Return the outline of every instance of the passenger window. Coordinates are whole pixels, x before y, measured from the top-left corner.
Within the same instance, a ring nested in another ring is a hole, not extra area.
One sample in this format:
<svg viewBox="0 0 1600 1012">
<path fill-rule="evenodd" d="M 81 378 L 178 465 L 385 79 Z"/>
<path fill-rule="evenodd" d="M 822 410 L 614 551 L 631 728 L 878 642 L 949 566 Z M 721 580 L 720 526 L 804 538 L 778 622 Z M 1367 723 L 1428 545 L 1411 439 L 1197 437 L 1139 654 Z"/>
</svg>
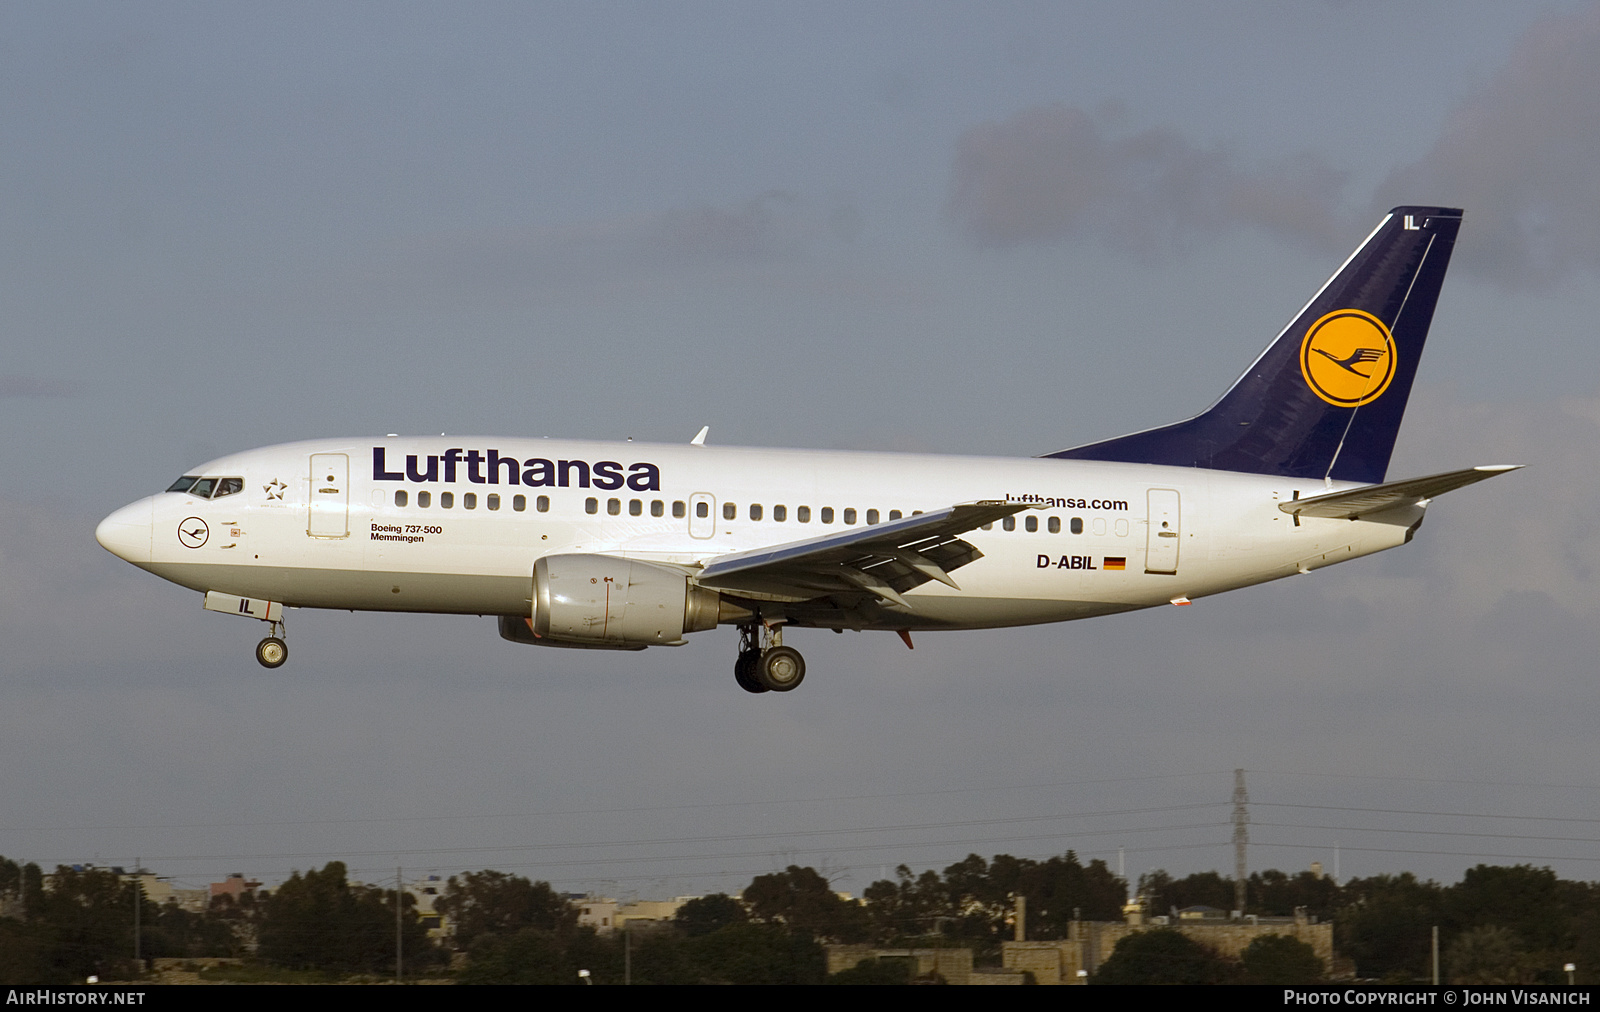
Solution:
<svg viewBox="0 0 1600 1012">
<path fill-rule="evenodd" d="M 419 492 L 417 498 L 417 505 L 421 508 L 429 508 L 431 504 L 431 492 L 425 490 Z"/>
<path fill-rule="evenodd" d="M 773 509 L 773 520 L 777 522 L 784 522 L 787 518 L 787 509 L 785 505 L 775 505 Z"/>
<path fill-rule="evenodd" d="M 607 510 L 608 514 L 613 516 L 620 515 L 621 511 L 621 500 L 614 498 L 610 498 L 607 503 Z"/>
<path fill-rule="evenodd" d="M 737 512 L 737 508 L 734 503 L 728 502 L 723 505 L 723 515 L 725 520 L 731 521 L 736 519 Z"/>
<path fill-rule="evenodd" d="M 686 504 L 682 501 L 674 501 L 672 505 L 672 516 L 679 519 L 684 518 L 686 514 Z"/>
<path fill-rule="evenodd" d="M 1082 518 L 1075 517 L 1070 520 L 1070 530 L 1073 535 L 1081 535 L 1084 529 Z"/>
<path fill-rule="evenodd" d="M 441 492 L 440 499 L 440 507 L 446 509 L 453 508 L 454 504 L 454 492 Z"/>
<path fill-rule="evenodd" d="M 1061 529 L 1060 517 L 1053 516 L 1048 518 L 1047 525 L 1049 533 L 1054 534 L 1059 534 Z"/>
<path fill-rule="evenodd" d="M 463 505 L 465 509 L 472 510 L 477 508 L 477 495 L 474 493 L 465 493 L 463 496 Z"/>
<path fill-rule="evenodd" d="M 809 506 L 799 506 L 797 509 L 797 521 L 801 523 L 809 523 L 811 520 L 811 510 Z"/>
<path fill-rule="evenodd" d="M 701 519 L 708 518 L 710 514 L 708 502 L 701 501 L 696 504 L 696 516 Z"/>
<path fill-rule="evenodd" d="M 629 501 L 628 511 L 630 516 L 641 516 L 643 511 L 642 501 L 635 499 Z"/>
<path fill-rule="evenodd" d="M 759 504 L 751 504 L 749 511 L 749 516 L 752 521 L 760 521 L 763 517 L 763 507 Z"/>
<path fill-rule="evenodd" d="M 650 509 L 650 515 L 653 517 L 662 517 L 665 513 L 663 500 L 653 500 Z"/>
<path fill-rule="evenodd" d="M 598 514 L 598 498 L 590 497 L 585 500 L 585 509 L 587 514 Z"/>
<path fill-rule="evenodd" d="M 1119 519 L 1115 521 L 1115 534 L 1119 537 L 1127 537 L 1129 530 L 1128 520 L 1124 519 Z"/>
<path fill-rule="evenodd" d="M 857 519 L 857 512 L 855 508 L 846 508 L 843 512 L 843 520 L 845 524 L 852 525 L 856 523 Z"/>
<path fill-rule="evenodd" d="M 1013 516 L 1008 516 L 1002 519 L 1002 528 L 1006 531 L 1014 531 L 1016 526 L 1015 517 Z"/>
<path fill-rule="evenodd" d="M 1094 518 L 1091 525 L 1092 532 L 1096 537 L 1104 536 L 1106 532 L 1106 523 L 1104 518 Z"/>
<path fill-rule="evenodd" d="M 497 493 L 489 493 L 486 498 L 486 506 L 489 511 L 499 511 L 501 503 L 501 496 Z"/>
<path fill-rule="evenodd" d="M 982 530 L 989 531 L 993 529 L 993 522 L 984 524 L 981 528 Z"/>
<path fill-rule="evenodd" d="M 1032 533 L 1038 531 L 1038 521 L 1036 516 L 1031 515 L 1025 518 L 1024 525 L 1026 531 Z"/>
<path fill-rule="evenodd" d="M 830 524 L 834 522 L 834 509 L 831 507 L 823 507 L 820 511 L 820 519 L 823 524 Z"/>
<path fill-rule="evenodd" d="M 519 512 L 525 511 L 526 507 L 526 496 L 518 494 L 514 496 L 512 502 L 513 510 Z"/>
<path fill-rule="evenodd" d="M 548 512 L 550 507 L 550 500 L 548 496 L 541 495 L 536 498 L 535 504 L 537 512 L 544 513 Z M 518 509 L 523 509 L 519 504 Z M 516 497 L 521 500 L 522 496 Z"/>
<path fill-rule="evenodd" d="M 891 510 L 889 514 L 890 521 L 902 519 L 903 515 L 900 510 Z"/>
<path fill-rule="evenodd" d="M 408 505 L 408 495 L 407 490 L 397 490 L 394 494 L 394 505 L 398 507 L 404 507 Z"/>
<path fill-rule="evenodd" d="M 868 509 L 866 516 L 866 520 L 869 525 L 874 525 L 878 523 L 880 518 L 879 510 L 875 509 Z"/>
</svg>

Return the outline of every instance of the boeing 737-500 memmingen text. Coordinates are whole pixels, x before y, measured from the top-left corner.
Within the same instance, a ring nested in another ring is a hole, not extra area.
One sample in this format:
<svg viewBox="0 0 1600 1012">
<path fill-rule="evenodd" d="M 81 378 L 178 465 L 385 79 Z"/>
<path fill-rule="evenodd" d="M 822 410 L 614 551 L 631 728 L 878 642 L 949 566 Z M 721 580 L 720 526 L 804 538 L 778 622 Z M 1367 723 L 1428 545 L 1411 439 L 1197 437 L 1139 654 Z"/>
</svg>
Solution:
<svg viewBox="0 0 1600 1012">
<path fill-rule="evenodd" d="M 741 634 L 735 677 L 749 692 L 788 691 L 805 677 L 804 659 L 782 640 L 789 627 L 920 632 L 1057 622 L 1193 600 L 1368 555 L 1409 542 L 1436 495 L 1512 469 L 1494 465 L 1387 483 L 1385 475 L 1462 216 L 1455 208 L 1396 207 L 1218 402 L 1187 421 L 1026 459 L 733 448 L 704 445 L 704 431 L 687 446 L 499 438 L 320 439 L 234 454 L 200 465 L 165 490 L 113 512 L 96 529 L 100 544 L 126 561 L 204 595 L 204 608 L 270 622 L 256 657 L 271 668 L 288 655 L 281 633 L 285 607 L 493 615 L 505 640 L 548 646 L 621 650 L 683 644 L 686 634 L 734 624 Z"/>
</svg>

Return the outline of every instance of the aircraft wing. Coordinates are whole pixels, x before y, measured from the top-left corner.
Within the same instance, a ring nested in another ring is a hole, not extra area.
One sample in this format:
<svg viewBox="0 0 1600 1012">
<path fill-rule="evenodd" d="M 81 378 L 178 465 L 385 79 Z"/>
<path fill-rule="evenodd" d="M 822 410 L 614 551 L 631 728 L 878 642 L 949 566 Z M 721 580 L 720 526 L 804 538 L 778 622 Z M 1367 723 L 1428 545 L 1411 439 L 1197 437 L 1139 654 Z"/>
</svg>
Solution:
<svg viewBox="0 0 1600 1012">
<path fill-rule="evenodd" d="M 949 573 L 983 556 L 977 548 L 960 538 L 961 534 L 1033 507 L 1026 503 L 983 501 L 958 505 L 784 545 L 721 556 L 704 567 L 694 578 L 699 586 L 763 600 L 801 601 L 838 593 L 867 594 L 908 608 L 902 593 L 933 579 L 959 590 Z"/>
<path fill-rule="evenodd" d="M 1523 465 L 1489 465 L 1400 481 L 1380 484 L 1280 503 L 1279 510 L 1298 516 L 1347 519 L 1352 520 L 1398 506 L 1418 503 L 1452 490 L 1518 469 Z"/>
</svg>

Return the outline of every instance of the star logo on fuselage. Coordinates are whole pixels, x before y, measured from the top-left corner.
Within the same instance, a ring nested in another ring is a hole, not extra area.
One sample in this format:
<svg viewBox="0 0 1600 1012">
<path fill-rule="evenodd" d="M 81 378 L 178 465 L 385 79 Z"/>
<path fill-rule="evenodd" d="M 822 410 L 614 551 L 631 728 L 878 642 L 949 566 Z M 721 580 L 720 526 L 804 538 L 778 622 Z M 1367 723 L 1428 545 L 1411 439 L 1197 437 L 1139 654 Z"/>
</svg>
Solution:
<svg viewBox="0 0 1600 1012">
<path fill-rule="evenodd" d="M 263 486 L 268 499 L 282 500 L 284 492 L 288 486 L 275 478 L 273 481 Z"/>
</svg>

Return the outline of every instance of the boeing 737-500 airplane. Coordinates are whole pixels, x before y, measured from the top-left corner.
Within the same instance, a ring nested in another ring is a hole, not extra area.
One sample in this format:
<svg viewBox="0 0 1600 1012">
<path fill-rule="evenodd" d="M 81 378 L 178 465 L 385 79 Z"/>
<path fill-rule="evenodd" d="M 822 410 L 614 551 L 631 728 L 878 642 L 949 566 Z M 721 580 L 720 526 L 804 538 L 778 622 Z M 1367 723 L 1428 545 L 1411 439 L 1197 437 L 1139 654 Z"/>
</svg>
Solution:
<svg viewBox="0 0 1600 1012">
<path fill-rule="evenodd" d="M 683 644 L 686 634 L 734 624 L 741 635 L 735 678 L 748 692 L 791 691 L 805 677 L 804 659 L 782 640 L 787 627 L 896 631 L 910 645 L 912 632 L 1045 624 L 1175 603 L 1322 568 L 1409 542 L 1433 497 L 1513 468 L 1479 467 L 1389 483 L 1385 475 L 1462 216 L 1456 208 L 1396 207 L 1219 401 L 1187 421 L 1025 459 L 735 448 L 705 445 L 705 430 L 686 446 L 489 437 L 314 440 L 234 454 L 201 465 L 158 493 L 115 511 L 95 531 L 101 545 L 134 565 L 204 594 L 204 608 L 270 622 L 256 658 L 269 669 L 285 663 L 284 609 L 288 607 L 497 615 L 500 636 L 517 643 L 620 651 Z"/>
</svg>

